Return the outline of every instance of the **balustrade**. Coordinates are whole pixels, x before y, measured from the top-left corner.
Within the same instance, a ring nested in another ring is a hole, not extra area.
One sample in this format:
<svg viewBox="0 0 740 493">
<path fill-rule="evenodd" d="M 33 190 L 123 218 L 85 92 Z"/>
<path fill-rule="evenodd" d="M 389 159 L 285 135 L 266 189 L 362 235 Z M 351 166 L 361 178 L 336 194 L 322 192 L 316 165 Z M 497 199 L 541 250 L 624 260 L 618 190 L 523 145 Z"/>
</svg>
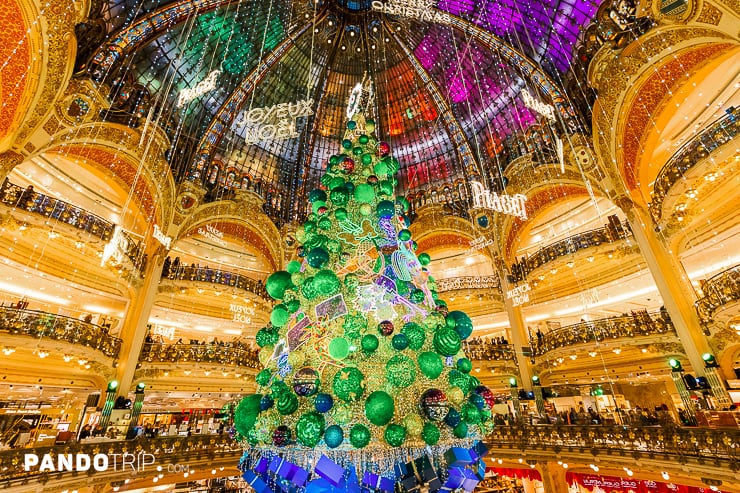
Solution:
<svg viewBox="0 0 740 493">
<path fill-rule="evenodd" d="M 500 283 L 497 276 L 464 276 L 462 277 L 437 279 L 436 283 L 437 293 L 459 290 L 484 289 L 500 289 Z"/>
<path fill-rule="evenodd" d="M 257 369 L 261 367 L 256 350 L 246 345 L 230 343 L 218 344 L 211 343 L 207 344 L 177 344 L 145 343 L 140 354 L 140 361 L 159 363 L 184 363 L 188 362 L 199 363 L 208 363 L 220 365 L 246 367 Z"/>
<path fill-rule="evenodd" d="M 269 296 L 263 284 L 259 281 L 234 272 L 193 265 L 173 265 L 167 262 L 162 272 L 162 279 L 197 281 L 234 287 L 257 295 L 268 301 L 273 300 Z"/>
<path fill-rule="evenodd" d="M 651 203 L 649 205 L 650 212 L 656 222 L 660 220 L 663 214 L 662 205 L 670 189 L 693 167 L 708 156 L 713 151 L 734 139 L 740 130 L 740 108 L 730 108 L 726 114 L 704 129 L 681 147 L 660 170 L 654 183 Z"/>
<path fill-rule="evenodd" d="M 99 351 L 105 355 L 117 359 L 121 345 L 121 340 L 108 334 L 107 328 L 80 320 L 47 312 L 6 307 L 0 307 L 0 331 L 6 332 L 12 335 L 22 335 L 34 337 L 40 339 L 51 339 L 89 347 Z"/>
<path fill-rule="evenodd" d="M 474 339 L 463 341 L 463 348 L 467 357 L 472 360 L 495 361 L 513 361 L 515 357 L 514 347 L 509 344 L 496 344 L 490 341 Z"/>
<path fill-rule="evenodd" d="M 702 289 L 706 295 L 695 303 L 698 314 L 703 322 L 710 322 L 715 311 L 720 307 L 733 301 L 740 300 L 740 264 L 724 271 L 714 276 L 705 282 Z"/>
<path fill-rule="evenodd" d="M 666 312 L 652 315 L 645 311 L 638 312 L 628 316 L 612 317 L 569 325 L 544 334 L 538 330 L 537 335 L 530 335 L 530 342 L 534 356 L 540 356 L 552 350 L 573 345 L 604 341 L 608 339 L 630 338 L 638 336 L 644 336 L 669 333 L 675 333 L 675 329 Z"/>
</svg>

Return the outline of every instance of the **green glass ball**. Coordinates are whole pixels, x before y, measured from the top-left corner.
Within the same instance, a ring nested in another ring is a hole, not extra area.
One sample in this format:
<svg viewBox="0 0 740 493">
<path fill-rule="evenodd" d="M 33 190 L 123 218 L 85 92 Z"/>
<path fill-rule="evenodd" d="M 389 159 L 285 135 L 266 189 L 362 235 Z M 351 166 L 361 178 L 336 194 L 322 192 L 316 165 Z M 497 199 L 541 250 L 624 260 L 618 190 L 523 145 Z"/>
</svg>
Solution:
<svg viewBox="0 0 740 493">
<path fill-rule="evenodd" d="M 290 273 L 286 271 L 277 271 L 269 276 L 265 284 L 265 288 L 268 294 L 274 299 L 278 300 L 283 298 L 286 290 L 292 286 L 291 277 Z"/>
<path fill-rule="evenodd" d="M 398 239 L 401 241 L 407 241 L 411 239 L 412 235 L 409 229 L 402 229 L 398 234 Z"/>
<path fill-rule="evenodd" d="M 467 424 L 461 422 L 453 429 L 453 433 L 455 437 L 460 438 L 466 438 L 468 433 L 468 428 Z"/>
<path fill-rule="evenodd" d="M 367 320 L 362 313 L 349 314 L 344 318 L 343 327 L 345 336 L 351 339 L 355 339 L 359 338 L 367 327 Z M 346 284 L 346 278 L 345 280 L 345 286 Z"/>
<path fill-rule="evenodd" d="M 273 309 L 271 313 L 270 320 L 273 326 L 278 327 L 278 328 L 284 326 L 287 322 L 290 316 L 290 313 L 287 308 L 284 304 L 277 304 Z"/>
<path fill-rule="evenodd" d="M 342 142 L 342 147 L 347 150 L 352 149 L 353 143 L 352 145 L 352 141 L 348 139 L 344 139 Z"/>
<path fill-rule="evenodd" d="M 325 210 L 327 206 L 325 201 L 317 201 L 312 203 L 312 212 L 316 214 L 320 214 L 321 210 Z"/>
<path fill-rule="evenodd" d="M 389 173 L 389 168 L 386 162 L 382 160 L 375 164 L 375 165 L 373 169 L 374 173 L 378 176 L 380 177 L 384 177 L 388 175 Z"/>
<path fill-rule="evenodd" d="M 406 335 L 408 342 L 408 347 L 413 350 L 419 350 L 423 345 L 425 341 L 426 337 L 424 328 L 416 323 L 412 322 L 407 322 L 401 330 L 401 334 Z"/>
<path fill-rule="evenodd" d="M 394 186 L 391 180 L 381 180 L 379 184 L 380 193 L 389 196 L 393 194 Z"/>
<path fill-rule="evenodd" d="M 359 210 L 361 216 L 366 216 L 364 217 L 370 216 L 373 212 L 373 208 L 371 204 L 367 203 L 362 203 Z"/>
<path fill-rule="evenodd" d="M 439 377 L 444 367 L 443 361 L 437 353 L 428 351 L 429 352 L 422 352 L 417 359 L 419 367 L 423 375 L 430 379 L 435 379 Z"/>
<path fill-rule="evenodd" d="M 287 272 L 291 274 L 291 275 L 300 271 L 301 267 L 301 263 L 295 260 L 291 260 L 287 265 L 286 268 Z"/>
<path fill-rule="evenodd" d="M 380 218 L 392 218 L 395 212 L 395 208 L 394 203 L 388 200 L 384 200 L 379 202 L 376 208 L 376 212 Z"/>
<path fill-rule="evenodd" d="M 370 165 L 373 159 L 372 155 L 369 153 L 363 153 L 361 157 L 361 162 L 365 165 Z"/>
<path fill-rule="evenodd" d="M 259 347 L 263 347 L 276 344 L 279 339 L 279 332 L 272 328 L 265 327 L 258 330 L 256 334 L 256 342 Z"/>
<path fill-rule="evenodd" d="M 480 423 L 481 419 L 480 411 L 474 404 L 466 403 L 462 405 L 460 412 L 463 422 L 474 425 Z"/>
<path fill-rule="evenodd" d="M 327 446 L 332 449 L 340 446 L 344 439 L 344 434 L 342 428 L 338 425 L 334 425 L 327 427 L 324 433 L 324 440 Z"/>
<path fill-rule="evenodd" d="M 296 299 L 293 299 L 289 301 L 285 303 L 284 303 L 286 307 L 291 314 L 295 313 L 300 307 L 300 300 Z"/>
<path fill-rule="evenodd" d="M 330 181 L 328 185 L 328 190 L 333 190 L 337 188 L 343 188 L 345 184 L 345 179 L 339 176 L 335 176 Z"/>
<path fill-rule="evenodd" d="M 433 341 L 435 349 L 438 353 L 444 356 L 453 356 L 459 352 L 461 348 L 461 342 L 460 337 L 456 331 L 447 327 L 443 327 L 438 329 L 435 333 Z"/>
<path fill-rule="evenodd" d="M 362 155 L 364 151 L 363 147 L 359 146 L 354 146 L 356 147 L 353 147 L 352 151 L 355 156 L 360 156 Z"/>
<path fill-rule="evenodd" d="M 410 386 L 416 380 L 416 366 L 411 358 L 402 354 L 397 354 L 390 358 L 386 364 L 386 378 L 389 383 L 395 387 L 402 388 Z"/>
<path fill-rule="evenodd" d="M 397 158 L 388 156 L 385 160 L 388 167 L 388 173 L 391 174 L 395 174 L 400 168 L 400 164 Z"/>
<path fill-rule="evenodd" d="M 242 435 L 246 435 L 253 427 L 258 415 L 260 412 L 260 403 L 262 398 L 261 394 L 252 394 L 242 399 L 235 410 L 235 427 Z"/>
<path fill-rule="evenodd" d="M 448 380 L 451 386 L 458 387 L 462 390 L 464 394 L 468 394 L 473 387 L 474 389 L 474 382 L 470 376 L 455 369 L 454 369 L 449 372 L 448 376 Z"/>
<path fill-rule="evenodd" d="M 306 261 L 310 266 L 318 269 L 324 266 L 329 260 L 329 254 L 325 248 L 321 247 L 317 247 L 310 250 L 306 256 Z"/>
<path fill-rule="evenodd" d="M 313 202 L 320 201 L 326 201 L 327 197 L 326 193 L 324 190 L 318 189 L 314 189 L 309 192 L 308 197 L 309 201 L 313 203 Z"/>
<path fill-rule="evenodd" d="M 392 344 L 393 348 L 399 351 L 406 349 L 409 345 L 409 341 L 407 336 L 401 333 L 393 336 L 392 340 Z"/>
<path fill-rule="evenodd" d="M 357 126 L 357 122 L 353 120 L 349 120 L 346 125 L 349 130 L 354 130 Z"/>
<path fill-rule="evenodd" d="M 265 386 L 269 383 L 272 376 L 272 372 L 268 369 L 263 369 L 256 375 L 255 379 L 256 383 L 260 386 Z"/>
<path fill-rule="evenodd" d="M 346 358 L 349 354 L 349 344 L 346 338 L 338 337 L 331 340 L 328 346 L 328 351 L 330 356 L 337 360 L 342 360 Z"/>
<path fill-rule="evenodd" d="M 333 155 L 329 158 L 329 162 L 332 166 L 333 165 L 339 164 L 342 160 L 344 158 L 340 155 Z"/>
<path fill-rule="evenodd" d="M 421 436 L 426 444 L 432 446 L 436 444 L 439 440 L 440 436 L 440 432 L 439 428 L 435 425 L 431 423 L 426 423 L 422 431 Z"/>
<path fill-rule="evenodd" d="M 388 444 L 394 447 L 400 447 L 405 440 L 406 436 L 406 430 L 403 426 L 396 424 L 389 424 L 386 428 L 384 434 L 385 439 Z"/>
<path fill-rule="evenodd" d="M 421 265 L 424 266 L 428 266 L 431 261 L 431 257 L 426 253 L 422 253 L 418 255 L 418 259 Z"/>
<path fill-rule="evenodd" d="M 343 206 L 348 203 L 349 197 L 349 193 L 346 187 L 342 186 L 338 187 L 332 189 L 330 193 L 330 198 L 333 204 L 337 206 Z"/>
<path fill-rule="evenodd" d="M 346 209 L 342 208 L 339 208 L 334 211 L 335 218 L 339 221 L 344 221 L 347 219 L 348 215 Z"/>
<path fill-rule="evenodd" d="M 472 369 L 472 362 L 467 358 L 460 358 L 459 360 L 458 358 L 456 365 L 458 370 L 463 373 L 469 373 Z"/>
<path fill-rule="evenodd" d="M 322 217 L 318 222 L 318 226 L 320 230 L 325 230 L 325 231 L 330 229 L 332 225 L 332 220 L 327 217 Z"/>
<path fill-rule="evenodd" d="M 313 411 L 303 414 L 295 424 L 296 438 L 299 444 L 308 447 L 315 447 L 319 442 L 324 432 L 325 426 L 325 419 L 323 414 Z"/>
<path fill-rule="evenodd" d="M 355 424 L 350 431 L 350 442 L 352 446 L 359 449 L 363 448 L 369 444 L 372 437 L 369 429 L 365 426 L 361 424 Z"/>
<path fill-rule="evenodd" d="M 378 426 L 386 425 L 393 417 L 395 407 L 393 398 L 387 393 L 383 391 L 375 391 L 369 395 L 365 402 L 365 416 L 370 422 Z"/>
<path fill-rule="evenodd" d="M 307 277 L 303 282 L 301 286 L 301 291 L 304 296 L 309 300 L 311 300 L 317 297 L 319 293 L 314 285 L 314 277 Z"/>
<path fill-rule="evenodd" d="M 344 368 L 337 372 L 334 378 L 332 387 L 335 395 L 341 399 L 350 402 L 355 401 L 361 398 L 364 392 L 364 376 L 361 371 L 353 367 Z"/>
<path fill-rule="evenodd" d="M 417 289 L 413 289 L 409 295 L 409 298 L 413 303 L 418 304 L 422 303 L 425 299 L 425 294 L 423 290 L 416 288 Z"/>
<path fill-rule="evenodd" d="M 403 212 L 408 212 L 410 208 L 410 204 L 408 200 L 404 197 L 398 197 L 396 200 L 398 204 L 402 207 Z"/>
<path fill-rule="evenodd" d="M 280 394 L 276 400 L 275 406 L 279 413 L 283 415 L 289 415 L 293 413 L 297 410 L 299 405 L 297 396 L 293 392 L 287 391 Z"/>
<path fill-rule="evenodd" d="M 355 200 L 361 203 L 372 203 L 375 199 L 375 191 L 372 185 L 365 183 L 363 183 L 356 186 L 354 192 L 354 196 Z"/>
<path fill-rule="evenodd" d="M 361 134 L 363 135 L 360 135 L 359 139 L 358 139 L 361 144 L 367 144 L 369 140 L 369 137 L 365 134 Z"/>
<path fill-rule="evenodd" d="M 314 277 L 313 285 L 319 295 L 324 296 L 330 296 L 337 293 L 340 289 L 341 283 L 336 274 L 332 270 L 324 269 L 317 273 Z"/>
<path fill-rule="evenodd" d="M 473 325 L 472 321 L 468 315 L 461 311 L 453 311 L 448 313 L 446 320 L 446 325 L 456 331 L 462 340 L 463 340 L 470 336 L 473 330 Z"/>
<path fill-rule="evenodd" d="M 378 337 L 372 334 L 366 334 L 361 341 L 361 346 L 362 350 L 366 353 L 372 353 L 377 350 L 379 345 L 379 341 Z"/>
</svg>

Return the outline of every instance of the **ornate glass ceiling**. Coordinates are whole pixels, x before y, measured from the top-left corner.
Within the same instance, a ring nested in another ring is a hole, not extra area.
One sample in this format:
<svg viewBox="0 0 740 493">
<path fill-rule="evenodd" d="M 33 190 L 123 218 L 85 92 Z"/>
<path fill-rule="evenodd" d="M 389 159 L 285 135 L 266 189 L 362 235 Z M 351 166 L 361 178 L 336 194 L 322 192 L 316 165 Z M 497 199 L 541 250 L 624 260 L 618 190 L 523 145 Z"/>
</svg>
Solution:
<svg viewBox="0 0 740 493">
<path fill-rule="evenodd" d="M 148 116 L 169 129 L 174 141 L 171 160 L 182 176 L 203 181 L 214 198 L 245 181 L 257 181 L 278 192 L 295 196 L 316 183 L 327 157 L 335 152 L 344 132 L 345 112 L 352 88 L 364 79 L 372 82 L 375 98 L 370 113 L 378 121 L 380 135 L 390 141 L 402 165 L 399 193 L 442 182 L 453 183 L 474 171 L 496 187 L 506 160 L 502 152 L 542 117 L 523 105 L 522 89 L 549 104 L 558 99 L 562 107 L 557 123 L 565 129 L 570 110 L 561 88 L 580 30 L 591 20 L 598 6 L 594 0 L 388 0 L 381 2 L 343 0 L 308 2 L 281 0 L 181 0 L 173 2 L 113 0 L 102 10 L 111 34 L 98 51 L 89 70 L 97 80 L 124 81 L 147 89 L 153 109 Z M 246 142 L 244 119 L 250 110 L 309 100 L 314 114 L 295 118 L 290 138 L 258 138 L 256 142 Z M 376 11 L 386 3 L 411 5 L 449 16 L 450 21 L 433 22 L 415 15 L 416 9 L 397 15 Z M 195 96 L 177 107 L 184 90 Z M 553 135 L 561 130 L 550 124 Z"/>
</svg>

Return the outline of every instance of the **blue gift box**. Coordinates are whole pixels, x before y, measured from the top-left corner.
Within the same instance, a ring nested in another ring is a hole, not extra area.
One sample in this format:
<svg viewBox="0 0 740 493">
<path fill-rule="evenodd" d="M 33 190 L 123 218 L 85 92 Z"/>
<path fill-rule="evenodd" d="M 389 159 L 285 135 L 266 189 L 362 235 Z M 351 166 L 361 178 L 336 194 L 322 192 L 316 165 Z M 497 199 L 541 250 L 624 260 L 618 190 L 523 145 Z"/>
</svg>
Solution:
<svg viewBox="0 0 740 493">
<path fill-rule="evenodd" d="M 477 465 L 478 466 L 474 469 L 474 473 L 475 473 L 477 478 L 481 480 L 485 478 L 486 469 L 486 465 L 484 461 L 480 460 Z"/>
<path fill-rule="evenodd" d="M 452 447 L 446 451 L 444 455 L 446 461 L 449 467 L 463 467 L 474 463 L 477 457 L 473 458 L 471 454 L 471 450 L 469 449 L 458 447 Z"/>
<path fill-rule="evenodd" d="M 266 457 L 261 457 L 257 462 L 253 470 L 253 471 L 259 475 L 264 475 L 267 473 L 269 461 Z"/>
<path fill-rule="evenodd" d="M 427 486 L 430 492 L 434 493 L 438 491 L 442 488 L 442 484 L 440 478 L 436 477 L 427 482 Z"/>
<path fill-rule="evenodd" d="M 252 471 L 248 470 L 249 471 L 244 472 L 243 477 L 257 493 L 274 493 L 260 477 Z"/>
<path fill-rule="evenodd" d="M 394 481 L 388 478 L 380 476 L 370 472 L 365 472 L 363 476 L 362 484 L 366 487 L 371 490 L 387 492 L 388 493 L 393 493 L 395 484 Z"/>
<path fill-rule="evenodd" d="M 475 443 L 473 447 L 473 449 L 478 455 L 481 458 L 487 455 L 488 451 L 488 449 L 484 444 L 484 443 L 480 441 Z"/>
<path fill-rule="evenodd" d="M 449 471 L 449 476 L 444 485 L 445 488 L 456 489 L 461 488 L 467 491 L 472 491 L 480 481 L 474 472 L 468 469 L 462 468 L 451 468 Z"/>
<path fill-rule="evenodd" d="M 315 466 L 314 470 L 319 476 L 330 482 L 333 486 L 338 487 L 342 486 L 345 469 L 324 455 L 323 454 Z"/>
</svg>

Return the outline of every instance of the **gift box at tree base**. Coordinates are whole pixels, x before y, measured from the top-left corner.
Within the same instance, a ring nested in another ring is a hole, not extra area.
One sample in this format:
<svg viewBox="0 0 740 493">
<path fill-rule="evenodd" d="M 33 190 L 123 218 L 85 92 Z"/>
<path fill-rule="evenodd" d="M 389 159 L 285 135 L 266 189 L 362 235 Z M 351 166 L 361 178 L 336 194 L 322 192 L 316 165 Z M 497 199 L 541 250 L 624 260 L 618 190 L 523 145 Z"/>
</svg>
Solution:
<svg viewBox="0 0 740 493">
<path fill-rule="evenodd" d="M 266 280 L 266 291 L 278 302 L 273 308 L 269 325 L 255 335 L 263 368 L 256 376 L 258 391 L 240 401 L 235 413 L 236 434 L 246 448 L 240 466 L 252 487 L 259 492 L 338 490 L 393 491 L 396 482 L 409 493 L 423 487 L 431 491 L 472 490 L 485 472 L 480 438 L 492 429 L 493 394 L 471 374 L 472 364 L 460 347 L 473 330 L 471 319 L 462 311 L 449 311 L 445 302 L 438 298 L 434 280 L 425 268 L 431 260 L 427 253 L 418 253 L 409 228 L 408 201 L 394 196 L 399 163 L 391 154 L 390 145 L 374 138 L 374 122 L 356 113 L 348 123 L 341 151 L 329 159 L 319 188 L 307 194 L 312 212 L 296 232 L 297 246 L 294 259 Z"/>
</svg>

